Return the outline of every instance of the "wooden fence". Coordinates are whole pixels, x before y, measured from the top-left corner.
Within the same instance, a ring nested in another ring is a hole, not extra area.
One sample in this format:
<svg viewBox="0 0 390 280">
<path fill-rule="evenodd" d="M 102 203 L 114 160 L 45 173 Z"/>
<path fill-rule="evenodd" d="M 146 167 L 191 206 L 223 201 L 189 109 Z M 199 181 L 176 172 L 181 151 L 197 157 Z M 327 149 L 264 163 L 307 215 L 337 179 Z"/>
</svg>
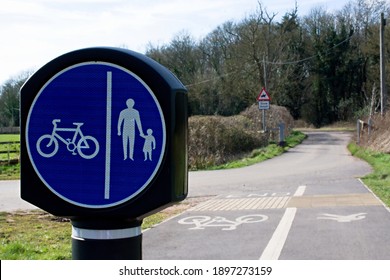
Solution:
<svg viewBox="0 0 390 280">
<path fill-rule="evenodd" d="M 0 134 L 20 134 L 20 127 L 0 127 Z"/>
<path fill-rule="evenodd" d="M 20 152 L 20 142 L 18 141 L 15 141 L 11 142 L 0 142 L 0 163 L 9 163 L 7 164 L 15 163 L 19 162 Z M 5 156 L 1 156 L 5 154 L 7 155 Z"/>
<path fill-rule="evenodd" d="M 358 119 L 357 122 L 357 137 L 356 141 L 358 145 L 363 141 L 368 141 L 368 140 L 371 135 L 373 124 L 372 119 L 370 119 L 366 122 L 362 120 Z M 365 136 L 365 139 L 362 138 Z"/>
</svg>

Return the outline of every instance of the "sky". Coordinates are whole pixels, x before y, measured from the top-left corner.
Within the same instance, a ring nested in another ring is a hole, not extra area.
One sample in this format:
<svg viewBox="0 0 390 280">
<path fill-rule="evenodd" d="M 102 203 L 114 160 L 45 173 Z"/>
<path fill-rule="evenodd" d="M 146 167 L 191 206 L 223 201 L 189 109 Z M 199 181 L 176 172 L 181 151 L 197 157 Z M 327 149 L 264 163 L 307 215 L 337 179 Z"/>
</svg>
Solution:
<svg viewBox="0 0 390 280">
<path fill-rule="evenodd" d="M 9 79 L 16 78 L 24 72 L 37 70 L 48 62 L 65 53 L 82 48 L 99 46 L 124 47 L 144 54 L 149 43 L 154 46 L 160 46 L 168 43 L 182 32 L 189 34 L 196 40 L 203 38 L 217 27 L 227 21 L 238 22 L 256 11 L 259 0 L 2 0 L 0 7 L 0 86 Z M 331 12 L 340 9 L 351 0 L 297 0 L 299 16 L 307 15 L 312 8 L 321 7 Z M 262 6 L 271 14 L 276 13 L 280 17 L 294 9 L 295 5 L 295 0 L 261 0 Z"/>
</svg>

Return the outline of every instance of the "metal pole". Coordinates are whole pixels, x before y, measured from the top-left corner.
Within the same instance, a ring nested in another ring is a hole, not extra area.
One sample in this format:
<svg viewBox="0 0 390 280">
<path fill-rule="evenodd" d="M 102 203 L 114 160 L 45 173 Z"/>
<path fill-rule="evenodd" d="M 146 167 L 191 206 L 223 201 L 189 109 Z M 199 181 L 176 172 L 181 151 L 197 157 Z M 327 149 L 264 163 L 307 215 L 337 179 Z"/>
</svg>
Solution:
<svg viewBox="0 0 390 280">
<path fill-rule="evenodd" d="M 283 147 L 285 146 L 285 139 L 284 135 L 285 125 L 284 123 L 280 123 L 279 126 L 279 145 Z"/>
<path fill-rule="evenodd" d="M 368 121 L 368 137 L 372 136 L 371 135 L 372 120 L 371 117 Z"/>
<path fill-rule="evenodd" d="M 108 221 L 76 221 L 72 220 L 72 259 L 77 260 L 142 260 L 142 241 L 141 222 L 137 221 L 132 222 L 126 221 L 120 221 L 116 222 Z"/>
<path fill-rule="evenodd" d="M 263 70 L 264 74 L 263 72 L 264 78 L 264 86 L 267 90 L 267 75 L 266 70 L 267 72 L 266 68 L 266 64 L 265 55 L 263 55 Z"/>
<path fill-rule="evenodd" d="M 386 82 L 385 61 L 384 39 L 384 28 L 386 24 L 386 19 L 384 19 L 384 13 L 381 13 L 380 35 L 380 75 L 381 95 L 381 114 L 383 117 L 385 110 L 387 95 Z"/>
<path fill-rule="evenodd" d="M 265 89 L 267 89 L 267 81 L 266 64 L 265 55 L 263 55 L 263 63 L 264 84 Z M 265 110 L 262 110 L 263 127 L 263 131 L 266 132 L 266 121 Z"/>
</svg>

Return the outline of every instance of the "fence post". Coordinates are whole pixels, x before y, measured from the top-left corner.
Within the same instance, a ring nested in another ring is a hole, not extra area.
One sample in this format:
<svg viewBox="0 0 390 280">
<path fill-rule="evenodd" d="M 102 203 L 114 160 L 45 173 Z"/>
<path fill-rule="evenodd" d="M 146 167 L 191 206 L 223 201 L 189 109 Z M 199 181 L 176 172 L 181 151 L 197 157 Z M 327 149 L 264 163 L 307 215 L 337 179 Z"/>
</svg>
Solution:
<svg viewBox="0 0 390 280">
<path fill-rule="evenodd" d="M 8 141 L 6 142 L 0 142 L 0 155 L 3 154 L 4 154 L 3 159 L 0 159 L 3 163 L 8 162 L 6 163 L 11 164 L 11 162 L 13 162 L 12 154 L 20 155 L 20 149 L 18 149 L 14 146 L 17 146 L 19 142 L 14 142 Z M 19 161 L 19 156 L 17 160 Z"/>
<path fill-rule="evenodd" d="M 10 164 L 10 155 L 11 145 L 9 141 L 8 146 L 8 152 L 7 150 L 8 154 L 7 152 L 8 160 L 8 164 Z"/>
<path fill-rule="evenodd" d="M 372 121 L 371 117 L 368 121 L 368 137 L 370 137 L 371 133 Z"/>
<path fill-rule="evenodd" d="M 357 143 L 359 146 L 360 142 L 360 121 L 358 118 L 357 123 Z"/>
</svg>

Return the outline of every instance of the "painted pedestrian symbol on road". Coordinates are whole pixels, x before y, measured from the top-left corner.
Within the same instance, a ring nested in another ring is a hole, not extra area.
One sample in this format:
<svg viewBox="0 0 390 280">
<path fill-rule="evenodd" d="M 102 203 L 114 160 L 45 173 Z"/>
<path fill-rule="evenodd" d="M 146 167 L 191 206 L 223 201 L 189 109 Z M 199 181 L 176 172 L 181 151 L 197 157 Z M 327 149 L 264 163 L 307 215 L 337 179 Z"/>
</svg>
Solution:
<svg viewBox="0 0 390 280">
<path fill-rule="evenodd" d="M 116 206 L 129 200 L 144 190 L 156 175 L 162 163 L 165 149 L 166 133 L 164 116 L 157 98 L 145 82 L 129 70 L 114 64 L 103 62 L 84 62 L 62 70 L 45 84 L 36 96 L 28 114 L 26 129 L 26 141 L 28 153 L 35 171 L 45 185 L 58 196 L 75 205 L 91 208 L 102 208 Z"/>
<path fill-rule="evenodd" d="M 366 214 L 368 213 L 359 213 L 348 215 L 341 215 L 329 214 L 325 213 L 321 215 L 323 216 L 317 217 L 317 219 L 321 219 L 332 220 L 342 223 L 344 223 L 361 220 L 366 218 Z"/>
</svg>

